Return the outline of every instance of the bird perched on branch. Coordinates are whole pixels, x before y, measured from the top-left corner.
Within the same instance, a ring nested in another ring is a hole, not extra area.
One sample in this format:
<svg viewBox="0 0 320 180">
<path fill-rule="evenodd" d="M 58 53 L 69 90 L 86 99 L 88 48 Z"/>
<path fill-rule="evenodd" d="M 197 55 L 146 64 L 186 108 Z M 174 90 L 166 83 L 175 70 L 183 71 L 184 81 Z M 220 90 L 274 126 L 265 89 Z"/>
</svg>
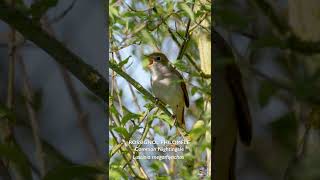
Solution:
<svg viewBox="0 0 320 180">
<path fill-rule="evenodd" d="M 169 105 L 173 112 L 173 116 L 174 116 L 178 126 L 185 129 L 184 108 L 189 106 L 189 100 L 185 82 L 181 74 L 172 66 L 167 58 L 164 54 L 159 52 L 156 52 L 149 55 L 147 55 L 149 62 L 148 68 L 150 69 L 151 73 L 151 82 L 152 90 L 155 96 L 161 101 Z"/>
</svg>

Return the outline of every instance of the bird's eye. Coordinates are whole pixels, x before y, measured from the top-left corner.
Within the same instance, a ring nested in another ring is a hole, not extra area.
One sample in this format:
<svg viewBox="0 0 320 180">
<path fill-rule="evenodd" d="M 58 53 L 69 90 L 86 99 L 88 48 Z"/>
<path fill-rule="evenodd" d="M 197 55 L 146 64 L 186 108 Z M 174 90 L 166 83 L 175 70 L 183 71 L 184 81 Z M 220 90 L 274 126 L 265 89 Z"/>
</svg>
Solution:
<svg viewBox="0 0 320 180">
<path fill-rule="evenodd" d="M 160 61 L 161 57 L 160 59 L 160 56 L 158 56 L 154 59 L 157 61 Z"/>
</svg>

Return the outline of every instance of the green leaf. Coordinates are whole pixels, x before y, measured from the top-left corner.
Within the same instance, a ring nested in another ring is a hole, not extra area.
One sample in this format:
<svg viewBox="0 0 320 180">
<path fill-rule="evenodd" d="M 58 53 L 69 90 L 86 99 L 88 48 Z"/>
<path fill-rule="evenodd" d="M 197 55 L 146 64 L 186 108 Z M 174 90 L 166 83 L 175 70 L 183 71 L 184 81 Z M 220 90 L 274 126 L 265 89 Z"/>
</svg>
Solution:
<svg viewBox="0 0 320 180">
<path fill-rule="evenodd" d="M 147 30 L 143 29 L 141 32 L 141 35 L 140 36 L 142 40 L 144 43 L 152 45 L 152 44 L 155 45 L 155 41 L 154 38 Z"/>
<path fill-rule="evenodd" d="M 195 101 L 196 106 L 200 109 L 203 109 L 204 107 L 204 101 L 203 97 L 201 97 L 196 100 Z"/>
<path fill-rule="evenodd" d="M 170 177 L 166 176 L 158 176 L 157 175 L 156 180 L 170 180 Z"/>
<path fill-rule="evenodd" d="M 163 130 L 163 129 L 158 126 L 154 126 L 153 128 L 154 132 L 160 135 L 161 136 L 165 136 L 165 134 Z"/>
<path fill-rule="evenodd" d="M 206 132 L 205 124 L 203 120 L 198 120 L 193 126 L 192 130 L 190 131 L 190 135 L 191 139 L 197 139 L 203 134 Z"/>
<path fill-rule="evenodd" d="M 258 97 L 260 106 L 262 107 L 266 106 L 269 102 L 270 98 L 275 94 L 277 90 L 267 81 L 262 81 L 261 84 Z"/>
<path fill-rule="evenodd" d="M 69 180 L 87 177 L 84 179 L 88 179 L 90 177 L 94 177 L 97 175 L 102 175 L 106 173 L 103 170 L 96 167 L 91 166 L 79 165 L 76 165 L 72 166 L 68 166 L 58 167 L 48 172 L 43 179 L 44 180 Z"/>
<path fill-rule="evenodd" d="M 148 103 L 143 106 L 149 110 L 147 111 L 151 111 L 154 107 L 154 104 L 152 103 Z"/>
<path fill-rule="evenodd" d="M 196 86 L 194 86 L 191 88 L 191 92 L 192 96 L 196 93 L 197 93 L 198 89 Z"/>
<path fill-rule="evenodd" d="M 111 151 L 110 150 L 109 158 L 110 158 L 120 149 L 123 144 L 121 143 L 119 144 L 118 144 L 114 146 L 113 147 Z"/>
<path fill-rule="evenodd" d="M 163 162 L 159 161 L 155 161 L 149 166 L 156 172 L 158 172 L 161 168 L 163 166 Z"/>
<path fill-rule="evenodd" d="M 111 113 L 115 115 L 116 116 L 120 116 L 120 114 L 119 113 L 114 105 L 115 104 L 111 104 L 111 106 L 109 108 L 109 113 Z"/>
<path fill-rule="evenodd" d="M 39 20 L 48 10 L 49 9 L 57 5 L 58 1 L 59 0 L 39 0 L 41 1 L 36 1 L 31 5 L 30 12 L 32 16 L 33 19 L 35 20 Z"/>
<path fill-rule="evenodd" d="M 130 137 L 132 137 L 132 136 L 136 131 L 137 130 L 143 128 L 139 126 L 131 126 L 129 132 Z"/>
<path fill-rule="evenodd" d="M 125 129 L 127 128 L 121 127 L 116 127 L 112 128 L 113 130 L 124 136 L 127 141 L 130 137 L 130 136 L 127 130 Z"/>
<path fill-rule="evenodd" d="M 24 179 L 32 179 L 32 176 L 30 166 L 27 158 L 23 152 L 18 148 L 20 147 L 9 146 L 2 144 L 0 144 L 0 157 L 6 158 L 7 159 L 16 167 L 20 174 Z"/>
<path fill-rule="evenodd" d="M 174 122 L 172 118 L 165 114 L 162 114 L 154 116 L 162 120 L 163 120 L 168 123 L 170 127 L 174 126 Z"/>
<path fill-rule="evenodd" d="M 178 4 L 179 8 L 186 12 L 189 17 L 191 20 L 192 21 L 194 21 L 194 14 L 192 10 L 185 2 L 182 2 Z"/>
<path fill-rule="evenodd" d="M 129 56 L 124 60 L 118 63 L 120 69 L 121 68 L 126 64 L 129 62 L 128 61 L 131 57 L 131 55 Z"/>
<path fill-rule="evenodd" d="M 123 125 L 124 125 L 130 120 L 138 119 L 142 116 L 141 115 L 129 112 L 130 113 L 126 113 L 123 117 L 121 123 Z"/>
<path fill-rule="evenodd" d="M 179 70 L 185 72 L 189 70 L 191 68 L 186 65 L 188 64 L 186 64 L 182 61 L 181 60 L 177 60 L 173 62 L 173 65 Z"/>
<path fill-rule="evenodd" d="M 128 178 L 126 174 L 127 173 L 123 168 L 118 165 L 111 164 L 113 165 L 109 166 L 111 167 L 110 169 L 109 176 L 110 180 L 116 180 L 123 179 L 127 180 Z"/>
<path fill-rule="evenodd" d="M 141 116 L 141 114 L 132 113 L 132 112 L 128 110 L 125 106 L 122 106 L 124 114 L 124 115 L 121 121 L 121 124 L 124 125 L 130 120 L 139 119 Z"/>
</svg>

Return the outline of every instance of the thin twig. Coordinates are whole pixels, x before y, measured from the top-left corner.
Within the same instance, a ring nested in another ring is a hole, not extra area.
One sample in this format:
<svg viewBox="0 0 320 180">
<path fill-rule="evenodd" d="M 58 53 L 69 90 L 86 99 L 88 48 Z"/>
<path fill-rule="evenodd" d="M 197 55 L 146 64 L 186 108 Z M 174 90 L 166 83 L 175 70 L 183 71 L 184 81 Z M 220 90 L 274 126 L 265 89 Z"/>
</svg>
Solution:
<svg viewBox="0 0 320 180">
<path fill-rule="evenodd" d="M 307 148 L 307 144 L 311 128 L 311 124 L 310 122 L 306 122 L 302 120 L 304 123 L 305 130 L 303 134 L 302 138 L 299 143 L 296 151 L 294 156 L 289 162 L 285 171 L 284 176 L 284 180 L 288 180 L 292 178 L 291 176 L 292 170 L 297 163 L 303 158 L 306 152 Z M 305 113 L 301 111 L 300 111 L 300 113 Z M 305 118 L 301 117 L 299 118 L 303 118 L 303 119 Z"/>
<path fill-rule="evenodd" d="M 206 79 L 212 78 L 211 77 L 211 75 L 207 74 L 202 71 L 200 67 L 199 68 L 195 61 L 189 53 L 185 53 L 185 55 L 187 58 L 187 59 L 191 64 L 198 72 L 200 76 Z M 177 38 L 168 26 L 168 31 L 172 38 L 178 46 L 179 47 L 181 48 L 181 45 Z"/>
<path fill-rule="evenodd" d="M 145 112 L 143 116 L 139 119 L 139 124 L 136 126 L 140 127 L 141 123 L 145 120 L 149 113 L 149 110 Z M 122 145 L 124 145 L 124 143 L 123 143 L 119 144 L 119 145 L 115 150 L 114 148 L 110 154 L 109 158 L 110 158 L 119 150 Z M 140 144 L 136 147 L 140 147 L 138 146 L 143 144 Z"/>
<path fill-rule="evenodd" d="M 29 116 L 32 131 L 34 140 L 35 142 L 35 146 L 37 159 L 39 162 L 39 170 L 41 178 L 46 174 L 46 166 L 44 158 L 43 148 L 41 143 L 39 130 L 38 121 L 36 117 L 36 113 L 32 105 L 33 103 L 33 94 L 26 68 L 24 63 L 21 57 L 19 57 L 18 60 L 19 64 L 20 64 L 23 77 L 24 87 L 24 91 L 26 100 L 26 104 Z"/>
<path fill-rule="evenodd" d="M 8 57 L 9 55 L 9 60 L 8 65 L 9 63 L 8 74 L 8 81 L 7 94 L 6 105 L 8 109 L 12 110 L 14 107 L 14 99 L 15 85 L 14 87 L 15 79 L 15 70 L 17 46 L 16 45 L 16 30 L 12 27 L 10 25 L 9 44 L 9 50 Z M 11 144 L 13 140 L 13 128 L 10 124 L 9 119 L 5 119 L 5 121 L 0 125 L 1 129 L 1 142 L 5 144 Z M 12 173 L 16 174 L 19 176 L 15 169 L 10 162 L 3 159 L 1 159 L 2 162 L 5 168 L 4 171 L 7 171 L 9 177 L 11 176 L 10 171 L 12 171 Z M 15 6 L 15 2 L 14 0 L 10 2 L 13 7 Z"/>
<path fill-rule="evenodd" d="M 127 157 L 125 152 L 123 151 L 126 151 L 121 148 L 123 147 L 120 147 L 121 153 L 120 153 L 123 157 L 127 163 L 129 168 L 134 175 L 134 177 L 138 178 L 139 179 L 146 179 L 142 177 L 134 170 L 134 169 L 131 165 L 128 157 Z M 117 144 L 120 144 L 120 141 L 119 143 L 116 137 L 112 131 L 110 131 L 111 134 L 115 140 Z"/>
<path fill-rule="evenodd" d="M 136 106 L 139 111 L 141 111 L 141 108 L 138 102 L 135 92 L 133 90 L 132 85 L 128 82 L 127 81 L 129 88 L 129 89 L 133 98 L 133 102 Z M 118 52 L 116 52 L 117 57 L 120 61 L 122 59 L 121 54 Z M 123 66 L 122 70 L 125 72 L 126 72 L 125 68 Z"/>
<path fill-rule="evenodd" d="M 99 160 L 99 153 L 97 144 L 96 144 L 94 136 L 93 136 L 88 124 L 89 120 L 88 117 L 88 113 L 84 111 L 78 94 L 71 79 L 70 75 L 65 68 L 61 65 L 59 65 L 60 71 L 62 75 L 72 102 L 78 116 L 78 123 L 84 135 L 87 142 L 90 146 L 93 156 L 94 160 L 98 163 L 100 163 Z M 45 15 L 42 19 L 42 23 L 44 27 L 44 28 L 51 36 L 55 37 L 55 34 L 51 24 L 50 23 L 47 16 Z M 74 3 L 77 1 L 75 0 L 72 2 Z"/>
<path fill-rule="evenodd" d="M 132 156 L 134 153 L 133 147 L 130 144 L 124 140 L 125 139 L 120 133 L 121 140 L 127 148 L 124 148 L 122 145 L 120 149 L 121 150 L 127 149 L 130 153 Z M 144 178 L 144 179 L 148 179 L 148 177 L 140 162 L 138 161 L 140 160 L 134 159 L 133 160 L 133 161 L 138 169 L 139 169 L 140 172 Z M 114 123 L 115 121 L 116 126 L 120 127 L 121 125 L 121 124 L 118 118 L 112 118 L 112 116 L 110 116 L 113 121 Z M 130 166 L 131 166 L 131 164 L 127 164 Z M 112 130 L 109 131 L 112 133 Z M 119 144 L 121 143 L 116 143 Z M 123 154 L 122 152 L 121 154 Z M 115 136 L 114 137 L 115 139 Z"/>
<path fill-rule="evenodd" d="M 66 69 L 61 66 L 60 65 L 60 70 L 62 74 L 64 80 L 69 94 L 71 98 L 73 105 L 77 113 L 78 117 L 78 123 L 86 139 L 86 140 L 90 146 L 92 152 L 94 157 L 95 161 L 99 162 L 99 154 L 98 147 L 93 136 L 91 131 L 90 131 L 88 123 L 89 121 L 88 117 L 88 113 L 84 111 L 78 94 L 74 86 L 70 76 L 66 70 Z"/>
<path fill-rule="evenodd" d="M 251 0 L 248 2 L 250 2 L 257 6 L 262 12 L 270 21 L 277 30 L 279 33 L 283 34 L 283 35 L 287 33 L 289 29 L 288 25 L 280 20 L 277 16 L 276 13 L 271 5 L 265 0 Z"/>
<path fill-rule="evenodd" d="M 48 20 L 48 24 L 49 24 L 51 25 L 56 23 L 63 19 L 73 8 L 77 1 L 78 0 L 73 0 L 71 4 L 60 14 L 52 19 Z"/>
<path fill-rule="evenodd" d="M 202 16 L 204 17 L 201 17 L 199 22 L 195 22 L 195 23 L 191 28 L 190 26 L 190 30 L 188 31 L 193 32 L 193 30 L 199 26 L 206 30 L 208 32 L 210 32 L 207 28 L 202 26 L 201 24 L 207 17 L 210 13 L 206 13 Z"/>
</svg>

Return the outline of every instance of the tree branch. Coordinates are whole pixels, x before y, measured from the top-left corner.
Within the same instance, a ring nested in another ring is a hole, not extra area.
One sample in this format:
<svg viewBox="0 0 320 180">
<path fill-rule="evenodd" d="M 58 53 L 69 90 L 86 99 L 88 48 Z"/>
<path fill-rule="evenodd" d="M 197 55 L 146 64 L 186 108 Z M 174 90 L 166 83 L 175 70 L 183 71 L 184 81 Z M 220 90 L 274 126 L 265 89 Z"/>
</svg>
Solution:
<svg viewBox="0 0 320 180">
<path fill-rule="evenodd" d="M 40 177 L 43 178 L 46 173 L 46 161 L 45 163 L 43 148 L 41 143 L 38 120 L 36 117 L 36 113 L 33 107 L 32 108 L 33 100 L 33 92 L 31 88 L 30 82 L 25 65 L 21 57 L 20 58 L 19 56 L 18 61 L 21 67 L 22 75 L 23 73 L 24 89 L 24 93 L 26 97 L 26 105 L 30 121 L 31 128 L 35 144 L 35 148 L 36 152 L 35 152 L 37 160 L 39 161 L 39 167 Z"/>
<path fill-rule="evenodd" d="M 107 98 L 108 86 L 107 80 L 93 68 L 93 67 L 86 63 L 78 56 L 66 48 L 63 44 L 43 30 L 40 25 L 34 22 L 29 18 L 19 11 L 13 8 L 6 4 L 5 0 L 0 0 L 0 19 L 7 23 L 16 29 L 26 38 L 33 42 L 45 51 L 51 56 L 60 64 L 70 71 L 73 75 L 83 83 L 87 88 L 104 101 L 107 102 Z"/>
<path fill-rule="evenodd" d="M 126 80 L 132 85 L 147 98 L 153 103 L 157 105 L 162 111 L 170 117 L 172 117 L 172 114 L 168 111 L 164 105 L 156 101 L 156 98 L 151 95 L 146 89 L 144 89 L 142 85 L 141 85 L 126 73 L 118 67 L 118 66 L 115 62 L 111 61 L 109 61 L 109 67 Z"/>
<path fill-rule="evenodd" d="M 265 0 L 250 0 L 251 3 L 255 4 L 270 21 L 276 28 L 279 33 L 283 34 L 287 33 L 289 29 L 288 25 L 280 20 L 277 16 L 272 6 Z"/>
</svg>

